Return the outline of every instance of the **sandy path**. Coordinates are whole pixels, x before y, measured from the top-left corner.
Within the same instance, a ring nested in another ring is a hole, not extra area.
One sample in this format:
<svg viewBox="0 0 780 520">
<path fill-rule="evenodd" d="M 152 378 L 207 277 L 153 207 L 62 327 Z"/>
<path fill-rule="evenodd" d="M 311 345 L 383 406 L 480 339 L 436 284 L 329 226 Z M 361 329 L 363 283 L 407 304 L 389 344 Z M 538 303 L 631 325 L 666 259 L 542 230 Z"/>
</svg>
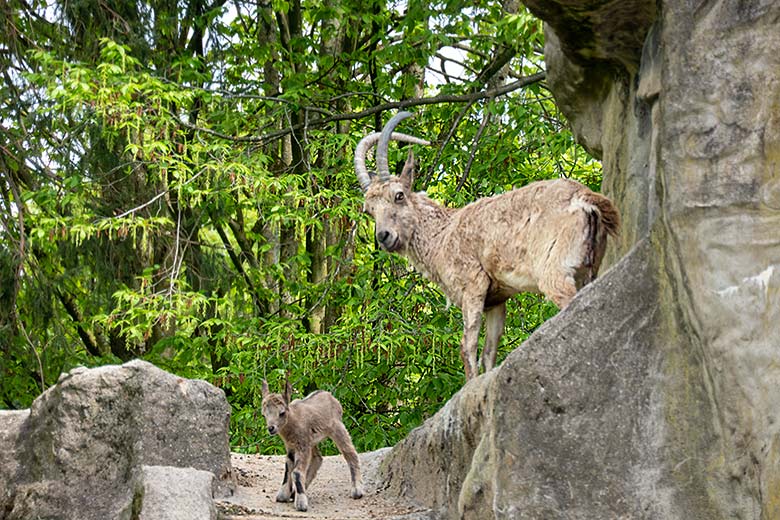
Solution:
<svg viewBox="0 0 780 520">
<path fill-rule="evenodd" d="M 378 519 L 386 520 L 399 519 L 411 520 L 429 518 L 426 511 L 395 502 L 384 496 L 381 489 L 377 489 L 375 478 L 378 466 L 387 450 L 360 454 L 361 468 L 364 480 L 365 494 L 362 499 L 356 500 L 349 497 L 350 481 L 348 466 L 341 456 L 325 456 L 322 466 L 313 483 L 307 490 L 309 508 L 307 512 L 298 512 L 292 503 L 279 503 L 274 501 L 283 477 L 285 456 L 271 456 L 232 454 L 232 463 L 239 487 L 233 497 L 218 502 L 219 517 L 225 520 L 265 520 L 302 518 L 324 520 Z"/>
</svg>

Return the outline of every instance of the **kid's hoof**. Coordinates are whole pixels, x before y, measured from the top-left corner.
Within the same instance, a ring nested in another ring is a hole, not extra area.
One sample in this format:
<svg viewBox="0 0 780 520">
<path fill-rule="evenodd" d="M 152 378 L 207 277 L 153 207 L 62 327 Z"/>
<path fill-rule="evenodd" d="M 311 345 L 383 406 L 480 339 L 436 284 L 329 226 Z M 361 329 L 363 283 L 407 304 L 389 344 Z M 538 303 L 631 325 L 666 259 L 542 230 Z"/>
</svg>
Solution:
<svg viewBox="0 0 780 520">
<path fill-rule="evenodd" d="M 359 499 L 363 497 L 363 491 L 362 487 L 357 487 L 352 489 L 351 494 L 351 498 L 355 499 Z"/>
<path fill-rule="evenodd" d="M 295 501 L 295 508 L 299 511 L 307 511 L 308 507 L 308 502 L 306 494 L 296 494 Z"/>
<path fill-rule="evenodd" d="M 280 490 L 277 495 L 276 500 L 278 502 L 287 502 L 291 501 L 291 495 L 285 490 Z"/>
</svg>

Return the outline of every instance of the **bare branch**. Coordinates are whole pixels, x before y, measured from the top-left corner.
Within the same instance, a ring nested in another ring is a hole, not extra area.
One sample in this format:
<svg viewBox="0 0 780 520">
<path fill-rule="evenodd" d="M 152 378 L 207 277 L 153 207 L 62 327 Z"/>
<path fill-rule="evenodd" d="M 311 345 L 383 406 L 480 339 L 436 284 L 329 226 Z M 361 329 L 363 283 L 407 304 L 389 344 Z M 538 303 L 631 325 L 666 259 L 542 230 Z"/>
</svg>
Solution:
<svg viewBox="0 0 780 520">
<path fill-rule="evenodd" d="M 485 110 L 482 122 L 473 140 L 470 156 L 468 162 L 455 191 L 458 193 L 465 183 L 476 155 L 476 151 L 478 147 L 481 137 L 486 127 L 490 120 L 490 114 L 489 110 Z"/>
<path fill-rule="evenodd" d="M 146 202 L 138 206 L 128 210 L 120 214 L 113 217 L 109 217 L 109 219 L 119 219 L 135 213 L 148 206 L 152 204 L 164 196 L 169 193 L 170 189 L 165 189 L 156 195 Z M 204 171 L 200 171 L 192 177 L 185 181 L 181 186 L 185 186 L 192 182 L 200 176 Z"/>
<path fill-rule="evenodd" d="M 447 145 L 452 138 L 456 130 L 467 113 L 475 101 L 471 101 L 462 109 L 456 118 L 451 124 L 448 132 L 445 138 L 441 143 L 437 152 L 437 154 L 430 167 L 427 174 L 423 185 L 427 185 L 430 181 L 436 166 L 439 162 Z"/>
</svg>

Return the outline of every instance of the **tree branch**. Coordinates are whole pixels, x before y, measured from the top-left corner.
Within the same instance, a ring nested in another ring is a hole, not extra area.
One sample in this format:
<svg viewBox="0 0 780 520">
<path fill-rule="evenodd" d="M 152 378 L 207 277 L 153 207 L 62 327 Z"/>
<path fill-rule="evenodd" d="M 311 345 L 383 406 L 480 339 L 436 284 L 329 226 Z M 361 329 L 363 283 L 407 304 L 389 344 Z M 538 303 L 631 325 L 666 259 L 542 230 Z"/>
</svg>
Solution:
<svg viewBox="0 0 780 520">
<path fill-rule="evenodd" d="M 259 137 L 249 136 L 240 137 L 232 136 L 207 128 L 203 128 L 181 120 L 178 121 L 183 127 L 237 143 L 252 143 L 260 145 L 268 144 L 293 132 L 299 131 L 306 127 L 321 127 L 335 122 L 357 120 L 371 116 L 387 110 L 396 110 L 428 105 L 447 103 L 472 103 L 478 100 L 498 97 L 519 89 L 544 80 L 547 75 L 544 71 L 495 88 L 464 94 L 444 94 L 427 98 L 416 98 L 380 104 L 359 112 L 338 114 L 307 120 L 303 123 L 294 124 Z M 308 107 L 303 107 L 301 111 L 323 113 L 322 108 Z"/>
<path fill-rule="evenodd" d="M 439 146 L 438 151 L 429 169 L 424 181 L 423 185 L 426 186 L 428 185 L 439 161 L 443 154 L 444 150 L 449 142 L 452 138 L 456 130 L 472 105 L 476 102 L 471 100 L 460 112 L 456 118 L 451 124 L 448 133 Z"/>
<path fill-rule="evenodd" d="M 517 54 L 517 50 L 513 48 L 505 48 L 502 52 L 495 56 L 493 60 L 480 72 L 474 83 L 478 85 L 484 84 L 488 82 Z"/>
<path fill-rule="evenodd" d="M 487 109 L 484 113 L 483 119 L 477 133 L 474 138 L 469 159 L 465 169 L 457 186 L 455 191 L 458 193 L 465 183 L 474 160 L 480 139 L 490 119 L 490 113 Z"/>
<path fill-rule="evenodd" d="M 82 325 L 83 319 L 76 303 L 70 295 L 55 287 L 55 293 L 76 327 L 78 335 L 82 341 L 89 354 L 95 357 L 101 357 L 101 352 L 96 339 L 93 334 Z"/>
<path fill-rule="evenodd" d="M 215 219 L 215 215 L 211 214 L 212 222 L 234 266 L 241 276 L 249 289 L 254 305 L 260 314 L 265 314 L 267 311 L 267 306 L 260 297 L 249 275 L 244 268 L 241 260 L 234 249 L 230 241 L 221 224 Z"/>
</svg>

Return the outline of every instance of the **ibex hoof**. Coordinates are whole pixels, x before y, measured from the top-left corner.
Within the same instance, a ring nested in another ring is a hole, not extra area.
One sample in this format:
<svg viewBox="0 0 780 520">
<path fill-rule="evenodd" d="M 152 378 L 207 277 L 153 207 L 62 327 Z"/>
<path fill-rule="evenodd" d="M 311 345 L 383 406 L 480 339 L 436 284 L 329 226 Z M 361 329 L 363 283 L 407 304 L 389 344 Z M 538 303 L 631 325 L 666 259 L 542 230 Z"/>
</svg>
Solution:
<svg viewBox="0 0 780 520">
<path fill-rule="evenodd" d="M 296 494 L 295 501 L 295 508 L 299 511 L 307 511 L 308 507 L 308 502 L 306 494 Z"/>
<path fill-rule="evenodd" d="M 352 489 L 351 494 L 351 498 L 355 499 L 359 499 L 363 497 L 363 491 L 362 487 L 356 487 Z"/>
<path fill-rule="evenodd" d="M 291 494 L 286 491 L 287 490 L 281 489 L 278 493 L 276 497 L 276 501 L 279 502 L 287 502 L 291 501 Z"/>
</svg>

